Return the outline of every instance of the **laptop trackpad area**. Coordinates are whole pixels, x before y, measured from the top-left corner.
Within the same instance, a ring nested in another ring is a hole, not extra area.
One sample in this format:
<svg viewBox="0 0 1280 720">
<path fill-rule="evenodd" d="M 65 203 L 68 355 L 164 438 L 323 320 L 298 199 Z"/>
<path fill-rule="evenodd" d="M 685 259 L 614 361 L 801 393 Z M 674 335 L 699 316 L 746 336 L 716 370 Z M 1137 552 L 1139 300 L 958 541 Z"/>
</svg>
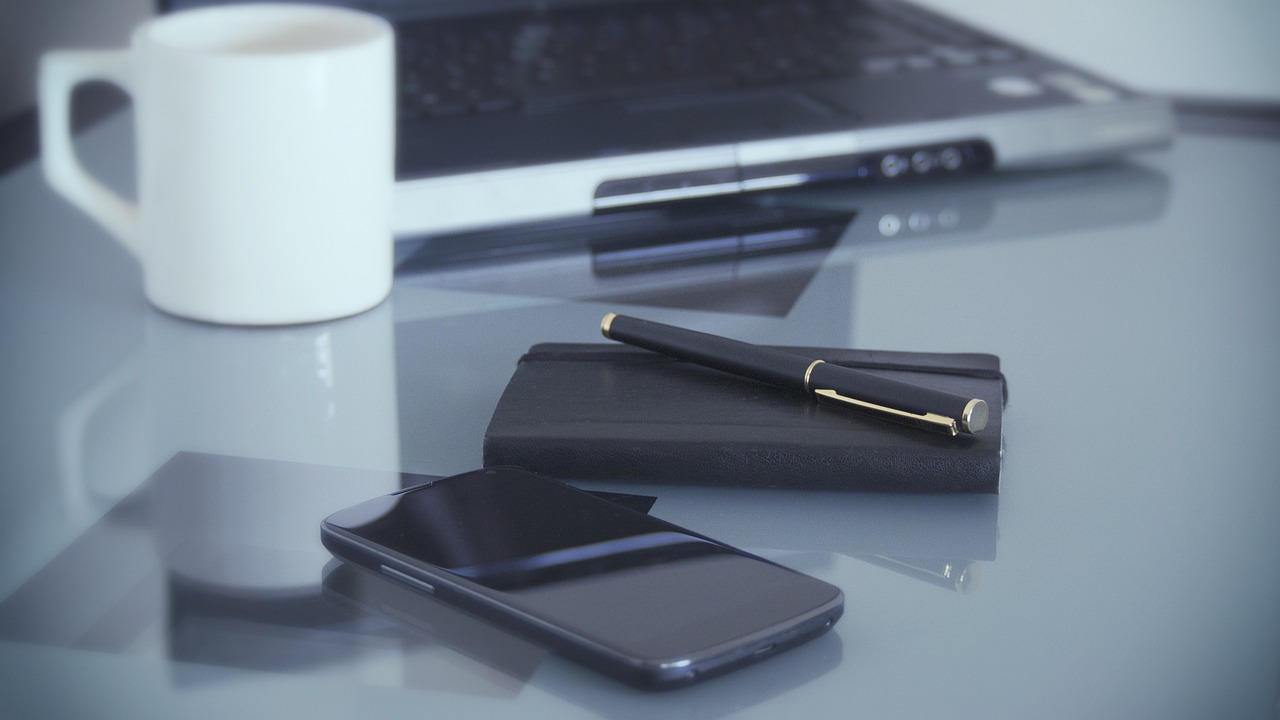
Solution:
<svg viewBox="0 0 1280 720">
<path fill-rule="evenodd" d="M 670 138 L 682 141 L 694 141 L 718 139 L 740 140 L 756 131 L 772 133 L 792 129 L 805 129 L 840 119 L 847 123 L 850 116 L 848 112 L 800 93 L 772 92 L 737 97 L 725 95 L 685 95 L 632 101 L 624 104 L 625 110 L 632 118 L 663 125 Z M 725 138 L 726 134 L 738 137 Z"/>
</svg>

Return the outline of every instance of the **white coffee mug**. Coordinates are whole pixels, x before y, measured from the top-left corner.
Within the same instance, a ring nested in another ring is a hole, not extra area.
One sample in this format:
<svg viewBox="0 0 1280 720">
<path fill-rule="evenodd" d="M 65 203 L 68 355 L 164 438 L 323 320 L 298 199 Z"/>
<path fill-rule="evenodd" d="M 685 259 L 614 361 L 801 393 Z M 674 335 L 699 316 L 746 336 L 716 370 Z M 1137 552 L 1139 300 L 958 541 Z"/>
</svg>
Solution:
<svg viewBox="0 0 1280 720">
<path fill-rule="evenodd" d="M 389 23 L 375 16 L 345 9 L 295 5 L 240 5 L 187 11 L 153 19 L 135 30 L 130 49 L 118 51 L 53 51 L 41 59 L 39 86 L 44 171 L 49 184 L 113 233 L 143 263 L 146 296 L 154 306 L 176 315 L 215 323 L 269 325 L 320 321 L 359 313 L 380 303 L 390 291 L 392 276 L 391 206 L 394 181 L 394 35 Z M 89 175 L 74 157 L 68 111 L 73 87 L 88 80 L 106 80 L 122 86 L 133 98 L 138 152 L 138 203 L 124 200 Z"/>
</svg>

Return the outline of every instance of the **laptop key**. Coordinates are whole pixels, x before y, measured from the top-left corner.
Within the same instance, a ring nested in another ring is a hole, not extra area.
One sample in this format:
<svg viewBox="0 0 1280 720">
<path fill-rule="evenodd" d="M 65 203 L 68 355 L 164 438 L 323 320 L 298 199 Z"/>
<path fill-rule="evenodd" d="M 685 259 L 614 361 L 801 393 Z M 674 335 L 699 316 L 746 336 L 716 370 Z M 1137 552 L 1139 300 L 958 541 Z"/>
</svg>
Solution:
<svg viewBox="0 0 1280 720">
<path fill-rule="evenodd" d="M 544 9 L 535 15 L 505 15 L 438 20 L 402 25 L 399 38 L 402 77 L 409 78 L 402 98 L 402 113 L 421 116 L 537 110 L 705 92 L 734 87 L 762 87 L 789 82 L 850 75 L 926 71 L 937 67 L 1010 61 L 1017 52 L 945 20 L 904 15 L 870 0 L 706 0 L 694 3 L 640 2 L 617 5 Z"/>
</svg>

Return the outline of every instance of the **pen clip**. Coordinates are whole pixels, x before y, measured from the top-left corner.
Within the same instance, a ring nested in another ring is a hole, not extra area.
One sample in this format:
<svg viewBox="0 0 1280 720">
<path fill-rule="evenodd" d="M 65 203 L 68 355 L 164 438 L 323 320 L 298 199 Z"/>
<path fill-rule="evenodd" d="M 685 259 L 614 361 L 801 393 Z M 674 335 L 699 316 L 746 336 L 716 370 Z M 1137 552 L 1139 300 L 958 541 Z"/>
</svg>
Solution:
<svg viewBox="0 0 1280 720">
<path fill-rule="evenodd" d="M 813 389 L 813 393 L 819 400 L 868 413 L 883 419 L 911 426 L 916 428 L 929 430 L 953 436 L 958 434 L 957 424 L 954 419 L 934 413 L 913 413 L 844 396 L 831 389 Z"/>
</svg>

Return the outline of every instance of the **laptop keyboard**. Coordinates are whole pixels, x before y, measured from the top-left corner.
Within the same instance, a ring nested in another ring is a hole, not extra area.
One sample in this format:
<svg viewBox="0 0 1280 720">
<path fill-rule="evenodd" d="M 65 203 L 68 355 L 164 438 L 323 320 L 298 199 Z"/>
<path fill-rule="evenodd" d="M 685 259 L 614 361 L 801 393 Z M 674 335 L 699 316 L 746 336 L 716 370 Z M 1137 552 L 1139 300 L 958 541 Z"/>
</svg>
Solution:
<svg viewBox="0 0 1280 720">
<path fill-rule="evenodd" d="M 909 7 L 866 0 L 686 0 L 682 2 L 656 1 L 547 10 L 539 13 L 470 16 L 399 23 L 398 32 L 402 117 L 419 117 L 546 110 L 585 104 L 690 94 L 733 88 L 760 88 L 803 80 L 904 72 L 1013 61 L 1021 52 L 975 31 Z"/>
</svg>

